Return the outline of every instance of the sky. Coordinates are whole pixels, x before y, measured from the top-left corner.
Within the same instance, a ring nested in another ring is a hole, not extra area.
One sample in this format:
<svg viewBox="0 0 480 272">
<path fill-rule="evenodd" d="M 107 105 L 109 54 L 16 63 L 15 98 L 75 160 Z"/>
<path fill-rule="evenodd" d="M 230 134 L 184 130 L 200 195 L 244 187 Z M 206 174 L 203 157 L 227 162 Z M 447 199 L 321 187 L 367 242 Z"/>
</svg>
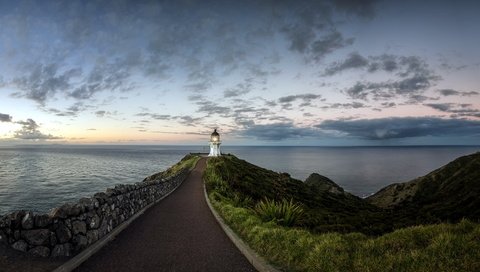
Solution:
<svg viewBox="0 0 480 272">
<path fill-rule="evenodd" d="M 480 1 L 375 1 L 334 0 L 316 1 L 205 1 L 187 0 L 165 1 L 0 1 L 0 145 L 47 144 L 206 144 L 213 129 L 218 128 L 224 145 L 479 145 L 480 139 Z"/>
</svg>

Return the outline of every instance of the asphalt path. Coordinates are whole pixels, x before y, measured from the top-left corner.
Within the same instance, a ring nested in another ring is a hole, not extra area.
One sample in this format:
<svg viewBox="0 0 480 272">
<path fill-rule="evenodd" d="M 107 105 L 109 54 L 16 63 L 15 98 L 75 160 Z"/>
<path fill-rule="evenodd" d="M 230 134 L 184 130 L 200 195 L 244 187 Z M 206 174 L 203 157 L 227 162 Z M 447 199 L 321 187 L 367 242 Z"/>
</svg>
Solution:
<svg viewBox="0 0 480 272">
<path fill-rule="evenodd" d="M 216 221 L 208 207 L 204 196 L 202 176 L 206 166 L 206 158 L 201 158 L 194 169 L 175 192 L 149 209 L 124 230 L 112 241 L 80 266 L 74 271 L 214 271 L 257 271 L 253 267 L 228 238 Z"/>
</svg>

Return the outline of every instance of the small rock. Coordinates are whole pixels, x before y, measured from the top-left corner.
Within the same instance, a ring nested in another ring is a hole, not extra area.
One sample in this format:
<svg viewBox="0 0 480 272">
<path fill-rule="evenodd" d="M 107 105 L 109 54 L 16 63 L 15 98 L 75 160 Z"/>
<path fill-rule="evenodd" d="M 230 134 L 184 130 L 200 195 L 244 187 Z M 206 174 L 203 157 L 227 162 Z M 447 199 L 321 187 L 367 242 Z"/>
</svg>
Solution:
<svg viewBox="0 0 480 272">
<path fill-rule="evenodd" d="M 20 210 L 22 211 L 17 211 L 10 214 L 8 216 L 10 223 L 10 227 L 13 229 L 20 229 L 22 220 L 25 215 L 26 211 Z"/>
<path fill-rule="evenodd" d="M 87 247 L 88 243 L 87 237 L 83 235 L 75 235 L 72 240 L 73 246 L 74 244 L 75 251 L 80 251 Z"/>
<path fill-rule="evenodd" d="M 43 228 L 47 226 L 52 223 L 52 218 L 47 214 L 43 214 L 39 215 L 35 215 L 35 219 L 34 219 L 36 227 Z"/>
<path fill-rule="evenodd" d="M 72 237 L 71 231 L 68 228 L 63 222 L 59 222 L 58 224 L 55 232 L 56 232 L 57 241 L 60 243 L 65 243 L 69 241 Z"/>
<path fill-rule="evenodd" d="M 7 218 L 5 217 L 0 217 L 0 228 L 8 227 L 7 226 Z"/>
<path fill-rule="evenodd" d="M 32 229 L 34 225 L 34 217 L 33 212 L 26 212 L 22 220 L 21 224 L 23 229 Z"/>
<path fill-rule="evenodd" d="M 54 232 L 51 232 L 50 235 L 50 246 L 52 247 L 56 245 L 57 244 L 57 240 L 56 235 Z"/>
<path fill-rule="evenodd" d="M 72 224 L 72 230 L 74 235 L 77 234 L 81 233 L 82 234 L 86 234 L 86 226 L 85 222 L 81 221 L 73 221 Z"/>
<path fill-rule="evenodd" d="M 104 192 L 102 192 L 94 194 L 94 198 L 99 202 L 99 206 L 100 205 L 106 202 L 107 196 Z"/>
<path fill-rule="evenodd" d="M 48 247 L 42 246 L 38 246 L 29 250 L 28 253 L 29 253 L 35 256 L 44 257 L 48 257 L 50 254 L 50 249 Z"/>
<path fill-rule="evenodd" d="M 98 230 L 89 230 L 86 235 L 87 239 L 87 243 L 90 245 L 94 243 L 98 240 Z"/>
<path fill-rule="evenodd" d="M 108 230 L 109 226 L 108 221 L 105 217 L 102 221 L 100 226 L 98 230 L 99 232 L 99 238 L 103 237 L 104 236 L 109 232 Z"/>
<path fill-rule="evenodd" d="M 65 244 L 57 244 L 53 249 L 51 255 L 51 257 L 56 257 L 71 256 L 72 248 L 71 244 L 67 243 Z"/>
<path fill-rule="evenodd" d="M 1 230 L 0 231 L 0 243 L 6 243 L 7 239 L 7 237 L 5 233 Z"/>
<path fill-rule="evenodd" d="M 68 217 L 66 210 L 63 209 L 62 207 L 53 208 L 50 212 L 49 215 L 53 218 L 60 218 L 64 219 Z"/>
<path fill-rule="evenodd" d="M 101 219 L 100 218 L 98 215 L 95 214 L 91 217 L 87 218 L 86 222 L 88 226 L 89 229 L 97 229 L 99 228 Z"/>
<path fill-rule="evenodd" d="M 13 238 L 16 240 L 19 240 L 20 238 L 20 230 L 14 230 L 13 234 Z"/>
<path fill-rule="evenodd" d="M 21 234 L 22 238 L 26 240 L 29 244 L 37 246 L 44 245 L 48 245 L 49 243 L 50 235 L 50 231 L 47 229 L 36 229 L 32 230 L 25 230 L 21 232 Z"/>
<path fill-rule="evenodd" d="M 21 240 L 19 240 L 12 244 L 12 249 L 13 247 L 16 251 L 17 250 L 25 252 L 27 251 L 28 245 L 25 241 Z"/>
</svg>

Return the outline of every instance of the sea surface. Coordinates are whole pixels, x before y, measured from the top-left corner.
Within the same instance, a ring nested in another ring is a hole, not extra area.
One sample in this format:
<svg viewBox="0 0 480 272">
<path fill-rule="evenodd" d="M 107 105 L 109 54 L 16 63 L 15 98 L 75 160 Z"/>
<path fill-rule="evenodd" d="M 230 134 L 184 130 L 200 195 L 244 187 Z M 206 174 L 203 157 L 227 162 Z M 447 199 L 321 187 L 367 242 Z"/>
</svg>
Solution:
<svg viewBox="0 0 480 272">
<path fill-rule="evenodd" d="M 0 215 L 12 211 L 21 209 L 32 210 L 36 212 L 48 212 L 51 208 L 92 195 L 116 184 L 132 183 L 141 181 L 147 176 L 164 170 L 178 161 L 189 152 L 207 152 L 206 146 L 122 146 L 100 145 L 90 146 L 46 145 L 42 146 L 0 147 Z M 231 153 L 254 164 L 279 172 L 288 172 L 294 178 L 305 180 L 309 174 L 315 172 L 328 177 L 353 194 L 363 197 L 367 196 L 392 183 L 407 181 L 426 174 L 460 156 L 480 151 L 480 147 L 453 146 L 431 147 L 324 147 L 222 146 L 222 153 Z"/>
</svg>

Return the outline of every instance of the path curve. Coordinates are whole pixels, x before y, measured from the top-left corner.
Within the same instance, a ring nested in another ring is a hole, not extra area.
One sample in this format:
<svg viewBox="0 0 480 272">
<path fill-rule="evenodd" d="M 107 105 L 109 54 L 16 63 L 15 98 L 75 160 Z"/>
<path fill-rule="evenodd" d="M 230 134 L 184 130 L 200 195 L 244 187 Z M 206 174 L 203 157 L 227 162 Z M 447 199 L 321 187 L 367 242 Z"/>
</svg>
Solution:
<svg viewBox="0 0 480 272">
<path fill-rule="evenodd" d="M 206 158 L 201 158 L 194 169 L 179 188 L 169 196 L 148 210 L 123 231 L 115 239 L 76 269 L 75 271 L 221 271 L 256 271 L 253 267 L 228 238 L 216 221 L 209 209 L 204 197 L 202 176 L 206 166 Z"/>
</svg>

